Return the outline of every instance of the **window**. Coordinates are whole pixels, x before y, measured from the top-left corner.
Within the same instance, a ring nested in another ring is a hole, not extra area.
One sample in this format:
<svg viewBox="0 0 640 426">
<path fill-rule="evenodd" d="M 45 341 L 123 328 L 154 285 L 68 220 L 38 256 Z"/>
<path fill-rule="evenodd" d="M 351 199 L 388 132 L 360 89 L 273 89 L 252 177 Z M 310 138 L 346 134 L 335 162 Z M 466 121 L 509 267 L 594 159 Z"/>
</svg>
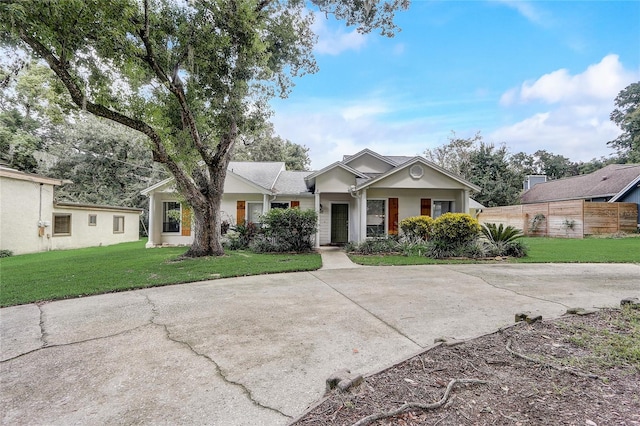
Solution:
<svg viewBox="0 0 640 426">
<path fill-rule="evenodd" d="M 88 226 L 97 226 L 97 215 L 95 214 L 89 214 L 88 217 Z"/>
<path fill-rule="evenodd" d="M 262 215 L 263 211 L 263 203 L 248 203 L 248 219 L 247 217 L 248 222 L 256 223 L 260 223 L 260 216 Z"/>
<path fill-rule="evenodd" d="M 367 219 L 366 228 L 367 237 L 376 237 L 385 235 L 385 222 L 386 200 L 367 200 Z"/>
<path fill-rule="evenodd" d="M 71 214 L 54 213 L 53 218 L 53 236 L 67 236 L 71 235 Z"/>
<path fill-rule="evenodd" d="M 289 208 L 289 202 L 272 202 L 271 205 L 271 209 L 277 209 L 277 208 L 281 209 L 285 209 Z"/>
<path fill-rule="evenodd" d="M 181 207 L 179 202 L 170 201 L 168 202 L 163 202 L 163 227 L 162 232 L 167 233 L 176 233 L 180 232 Z"/>
<path fill-rule="evenodd" d="M 434 201 L 433 204 L 433 218 L 437 218 L 443 214 L 450 212 L 453 210 L 453 202 L 451 201 Z"/>
<path fill-rule="evenodd" d="M 124 233 L 124 216 L 114 216 L 113 219 L 113 233 Z"/>
</svg>

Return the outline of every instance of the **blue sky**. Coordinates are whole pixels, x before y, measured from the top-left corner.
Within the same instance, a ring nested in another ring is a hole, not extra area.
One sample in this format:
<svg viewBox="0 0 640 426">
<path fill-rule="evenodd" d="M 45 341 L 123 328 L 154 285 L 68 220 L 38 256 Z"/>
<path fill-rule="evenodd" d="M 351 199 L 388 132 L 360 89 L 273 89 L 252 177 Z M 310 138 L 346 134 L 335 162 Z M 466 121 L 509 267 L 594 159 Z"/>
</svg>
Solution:
<svg viewBox="0 0 640 426">
<path fill-rule="evenodd" d="M 532 153 L 541 148 L 579 162 L 613 154 L 605 143 L 619 135 L 619 130 L 609 119 L 617 94 L 629 84 L 640 80 L 640 1 L 413 1 L 409 10 L 398 14 L 396 21 L 403 30 L 391 39 L 376 34 L 360 35 L 340 22 L 317 15 L 314 28 L 319 37 L 315 52 L 320 72 L 296 79 L 296 86 L 287 99 L 271 101 L 275 114 L 272 120 L 279 135 L 309 148 L 313 169 L 319 169 L 365 148 L 389 155 L 421 155 L 426 150 L 446 143 L 453 130 L 460 137 L 470 137 L 480 130 L 486 142 L 505 143 L 513 153 L 521 151 Z"/>
</svg>

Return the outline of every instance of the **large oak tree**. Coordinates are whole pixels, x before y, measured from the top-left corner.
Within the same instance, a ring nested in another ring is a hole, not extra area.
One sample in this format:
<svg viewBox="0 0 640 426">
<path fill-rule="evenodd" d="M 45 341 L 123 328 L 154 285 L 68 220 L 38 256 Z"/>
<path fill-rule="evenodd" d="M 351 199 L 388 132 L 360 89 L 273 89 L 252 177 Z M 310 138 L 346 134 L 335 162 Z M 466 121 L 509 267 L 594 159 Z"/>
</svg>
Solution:
<svg viewBox="0 0 640 426">
<path fill-rule="evenodd" d="M 66 88 L 74 104 L 90 113 L 124 125 L 145 135 L 155 161 L 162 163 L 173 176 L 178 190 L 194 211 L 194 241 L 186 256 L 222 255 L 219 212 L 228 162 L 239 134 L 248 133 L 268 115 L 267 100 L 277 94 L 285 97 L 292 85 L 291 78 L 317 70 L 312 51 L 315 40 L 311 27 L 313 16 L 301 0 L 11 0 L 0 3 L 0 29 L 3 44 L 13 49 L 24 49 L 45 61 Z M 395 11 L 408 7 L 408 0 L 313 0 L 316 6 L 366 33 L 378 28 L 383 35 L 392 35 L 396 29 L 393 20 Z"/>
</svg>

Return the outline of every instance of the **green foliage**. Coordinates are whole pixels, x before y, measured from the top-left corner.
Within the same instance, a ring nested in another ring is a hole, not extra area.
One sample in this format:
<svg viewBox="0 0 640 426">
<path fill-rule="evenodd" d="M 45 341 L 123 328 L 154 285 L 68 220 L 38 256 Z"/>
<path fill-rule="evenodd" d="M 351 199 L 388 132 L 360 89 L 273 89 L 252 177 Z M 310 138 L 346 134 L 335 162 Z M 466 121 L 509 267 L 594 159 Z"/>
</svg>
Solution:
<svg viewBox="0 0 640 426">
<path fill-rule="evenodd" d="M 307 252 L 312 250 L 314 246 L 314 238 L 317 228 L 317 213 L 310 209 L 306 210 L 294 209 L 289 208 L 287 209 L 271 209 L 261 217 L 263 228 L 263 234 L 250 244 L 250 248 L 257 252 Z"/>
<path fill-rule="evenodd" d="M 185 250 L 181 247 L 150 249 L 144 249 L 145 241 L 74 250 L 54 251 L 16 256 L 0 259 L 2 278 L 0 282 L 0 306 L 9 306 L 49 300 L 54 300 L 142 288 L 231 277 L 284 272 L 317 270 L 321 265 L 320 255 L 315 253 L 301 254 L 258 254 L 250 252 L 235 251 L 219 257 L 204 257 L 197 259 L 178 258 Z"/>
<path fill-rule="evenodd" d="M 486 223 L 482 225 L 482 233 L 486 240 L 485 245 L 486 254 L 490 256 L 500 256 L 521 257 L 526 256 L 527 248 L 521 241 L 517 240 L 523 236 L 520 230 L 512 226 L 503 227 L 503 224 Z"/>
<path fill-rule="evenodd" d="M 209 1 L 131 0 L 53 1 L 26 0 L 0 3 L 0 32 L 3 43 L 15 50 L 23 49 L 47 62 L 67 91 L 77 108 L 126 126 L 145 135 L 155 161 L 164 165 L 173 175 L 182 197 L 193 209 L 196 237 L 187 254 L 193 257 L 224 254 L 218 232 L 211 232 L 208 224 L 220 225 L 221 218 L 210 210 L 210 206 L 219 204 L 223 191 L 226 168 L 238 136 L 250 134 L 269 116 L 268 100 L 277 94 L 285 97 L 292 86 L 292 78 L 318 70 L 312 51 L 316 38 L 312 31 L 313 15 L 307 11 L 304 2 L 238 1 L 213 0 Z M 355 2 L 344 0 L 318 0 L 314 2 L 324 13 L 331 14 L 364 32 L 379 29 L 384 35 L 392 35 L 397 28 L 393 22 L 395 11 L 409 7 L 407 0 L 393 0 L 382 2 Z"/>
<path fill-rule="evenodd" d="M 415 216 L 406 218 L 400 221 L 399 225 L 404 235 L 404 237 L 411 241 L 421 240 L 425 241 L 430 238 L 434 220 L 429 216 Z"/>
<path fill-rule="evenodd" d="M 610 116 L 611 120 L 622 130 L 622 134 L 615 139 L 607 143 L 617 150 L 619 155 L 628 163 L 640 162 L 640 81 L 629 85 L 619 93 L 615 100 L 615 107 Z"/>
<path fill-rule="evenodd" d="M 440 245 L 457 246 L 464 245 L 471 242 L 476 239 L 480 231 L 480 225 L 478 221 L 467 214 L 461 213 L 445 213 L 433 221 L 432 239 L 436 245 Z"/>
<path fill-rule="evenodd" d="M 505 227 L 501 222 L 498 226 L 494 223 L 486 223 L 482 225 L 481 231 L 484 236 L 488 240 L 492 242 L 502 242 L 507 243 L 515 240 L 523 236 L 522 232 L 518 229 L 510 225 Z"/>
<path fill-rule="evenodd" d="M 351 253 L 364 254 L 362 255 L 381 254 L 402 253 L 402 247 L 396 238 L 390 237 L 377 237 L 368 239 L 360 243 L 350 243 L 345 246 L 345 251 Z"/>
<path fill-rule="evenodd" d="M 0 249 L 0 258 L 10 257 L 13 256 L 13 252 L 10 250 L 6 249 L 2 249 L 1 251 Z"/>
<path fill-rule="evenodd" d="M 233 160 L 238 161 L 279 161 L 284 162 L 287 170 L 306 170 L 311 162 L 308 155 L 309 149 L 305 147 L 284 139 L 276 135 L 272 123 L 267 123 L 253 134 L 249 135 L 242 135 L 240 143 L 236 144 L 233 155 Z"/>
<path fill-rule="evenodd" d="M 227 232 L 226 237 L 227 239 L 224 243 L 226 249 L 233 250 L 243 250 L 248 249 L 250 245 L 254 240 L 262 231 L 262 230 L 259 226 L 252 222 L 244 222 L 235 226 L 231 231 Z"/>
</svg>

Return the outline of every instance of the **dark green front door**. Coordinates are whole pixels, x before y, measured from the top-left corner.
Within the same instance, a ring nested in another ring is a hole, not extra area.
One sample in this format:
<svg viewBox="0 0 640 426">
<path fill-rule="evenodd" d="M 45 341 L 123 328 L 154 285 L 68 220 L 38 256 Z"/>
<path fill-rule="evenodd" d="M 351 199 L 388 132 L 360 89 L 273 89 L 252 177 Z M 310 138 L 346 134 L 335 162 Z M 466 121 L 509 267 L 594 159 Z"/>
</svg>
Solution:
<svg viewBox="0 0 640 426">
<path fill-rule="evenodd" d="M 331 244 L 344 244 L 348 242 L 348 226 L 349 204 L 331 204 Z"/>
</svg>

